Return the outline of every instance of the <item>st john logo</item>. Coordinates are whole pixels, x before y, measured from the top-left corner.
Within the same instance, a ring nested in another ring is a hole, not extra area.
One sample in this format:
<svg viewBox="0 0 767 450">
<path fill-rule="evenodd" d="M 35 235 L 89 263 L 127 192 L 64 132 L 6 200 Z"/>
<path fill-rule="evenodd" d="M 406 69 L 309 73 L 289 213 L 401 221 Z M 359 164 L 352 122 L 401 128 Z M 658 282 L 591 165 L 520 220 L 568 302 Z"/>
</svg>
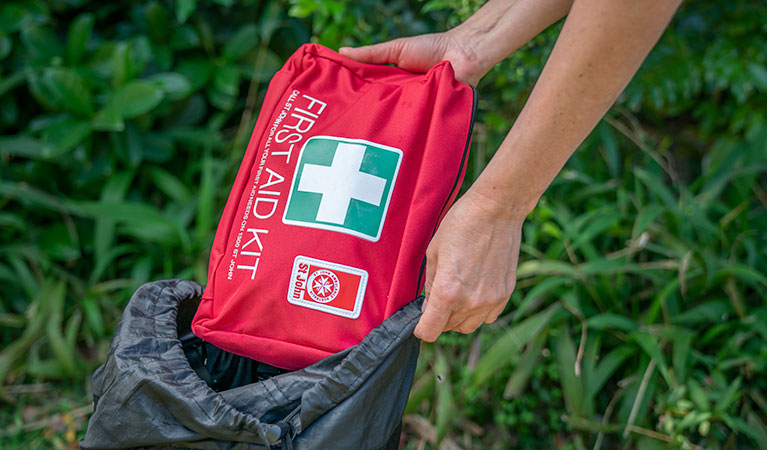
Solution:
<svg viewBox="0 0 767 450">
<path fill-rule="evenodd" d="M 302 256 L 297 256 L 294 261 L 287 300 L 293 304 L 353 319 L 358 318 L 361 311 L 368 275 L 365 270 Z"/>
<path fill-rule="evenodd" d="M 283 218 L 283 223 L 329 230 L 350 234 L 374 242 L 379 240 L 402 157 L 402 150 L 363 140 L 323 136 L 317 136 L 307 140 L 300 154 Z"/>
</svg>

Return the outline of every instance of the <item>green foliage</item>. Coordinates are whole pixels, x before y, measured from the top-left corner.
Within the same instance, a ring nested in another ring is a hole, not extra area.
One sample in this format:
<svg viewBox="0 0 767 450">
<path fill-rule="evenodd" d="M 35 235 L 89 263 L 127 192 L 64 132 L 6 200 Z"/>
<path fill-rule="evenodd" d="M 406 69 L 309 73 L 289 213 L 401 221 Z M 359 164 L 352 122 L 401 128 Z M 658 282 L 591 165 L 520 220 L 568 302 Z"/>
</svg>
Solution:
<svg viewBox="0 0 767 450">
<path fill-rule="evenodd" d="M 0 380 L 10 382 L 34 379 L 85 379 L 103 358 L 111 331 L 131 291 L 147 280 L 182 276 L 205 282 L 208 253 L 218 215 L 228 192 L 220 187 L 231 183 L 267 83 L 284 58 L 307 37 L 292 30 L 303 25 L 283 14 L 280 3 L 249 2 L 232 7 L 199 2 L 114 2 L 103 4 L 82 2 L 52 3 L 30 0 L 0 4 L 0 193 L 0 279 L 2 283 Z M 247 102 L 247 119 L 241 119 Z"/>
<path fill-rule="evenodd" d="M 498 324 L 481 329 L 478 335 L 441 338 L 436 347 L 451 354 L 455 410 L 450 441 L 477 448 L 552 447 L 566 442 L 575 447 L 614 448 L 622 441 L 639 447 L 704 448 L 749 448 L 764 445 L 767 381 L 767 250 L 767 177 L 767 117 L 764 112 L 767 96 L 763 83 L 766 44 L 762 37 L 767 10 L 755 2 L 732 5 L 686 4 L 614 108 L 571 159 L 525 224 L 517 290 Z M 530 91 L 562 24 L 553 27 L 498 66 L 480 84 L 480 116 L 469 173 L 476 176 L 497 147 Z M 407 411 L 431 417 L 439 406 L 432 403 L 434 385 L 418 380 Z M 472 2 L 430 1 L 425 8 L 458 10 L 449 23 L 456 23 L 472 11 Z M 423 352 L 419 377 L 436 377 L 440 372 L 429 352 Z M 530 333 L 531 320 L 541 327 Z M 481 424 L 482 433 L 467 424 Z"/>
<path fill-rule="evenodd" d="M 767 225 L 767 41 L 763 40 L 767 10 L 757 2 L 742 1 L 726 4 L 686 3 L 614 108 L 578 150 L 525 223 L 517 289 L 500 321 L 469 336 L 447 334 L 435 345 L 424 345 L 406 417 L 407 448 L 455 444 L 467 448 L 616 448 L 752 448 L 767 443 Z M 45 380 L 73 380 L 82 384 L 103 358 L 116 321 L 132 290 L 147 280 L 180 277 L 205 282 L 208 254 L 216 224 L 254 122 L 266 84 L 283 60 L 302 42 L 312 40 L 334 48 L 444 29 L 467 17 L 481 3 L 471 0 L 256 1 L 200 0 L 109 2 L 20 0 L 0 3 L 0 349 L 0 381 L 10 386 Z M 496 67 L 480 84 L 480 107 L 465 189 L 487 163 L 526 100 L 562 24 L 555 25 Z M 27 401 L 4 388 L 0 401 Z M 19 425 L 19 414 L 0 411 Z M 9 442 L 23 446 L 20 433 Z"/>
</svg>

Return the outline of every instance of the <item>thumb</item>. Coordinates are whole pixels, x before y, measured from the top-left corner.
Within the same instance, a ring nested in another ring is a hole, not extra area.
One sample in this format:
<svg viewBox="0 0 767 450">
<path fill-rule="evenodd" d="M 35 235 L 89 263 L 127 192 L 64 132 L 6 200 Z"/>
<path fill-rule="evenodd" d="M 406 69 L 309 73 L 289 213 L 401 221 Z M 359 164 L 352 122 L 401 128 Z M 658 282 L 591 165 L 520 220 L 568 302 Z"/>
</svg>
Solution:
<svg viewBox="0 0 767 450">
<path fill-rule="evenodd" d="M 403 44 L 401 39 L 398 39 L 377 44 L 353 48 L 354 47 L 343 47 L 339 49 L 339 54 L 357 61 L 375 64 L 398 64 Z"/>
<path fill-rule="evenodd" d="M 451 310 L 446 308 L 446 304 L 433 289 L 425 305 L 425 309 L 414 331 L 415 336 L 425 341 L 430 342 L 435 342 L 445 328 L 451 316 Z"/>
</svg>

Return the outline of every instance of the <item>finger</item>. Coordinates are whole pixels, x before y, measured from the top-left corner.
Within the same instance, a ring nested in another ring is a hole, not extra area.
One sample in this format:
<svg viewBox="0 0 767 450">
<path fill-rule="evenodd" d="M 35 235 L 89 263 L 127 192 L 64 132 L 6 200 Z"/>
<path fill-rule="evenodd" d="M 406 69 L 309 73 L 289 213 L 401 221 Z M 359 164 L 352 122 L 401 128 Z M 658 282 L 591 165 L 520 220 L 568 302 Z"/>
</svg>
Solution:
<svg viewBox="0 0 767 450">
<path fill-rule="evenodd" d="M 430 296 L 433 283 L 436 273 L 436 256 L 431 259 L 427 258 L 426 263 L 425 273 L 424 290 L 426 300 L 424 302 L 422 309 L 424 312 Z"/>
<path fill-rule="evenodd" d="M 437 297 L 433 296 L 428 299 L 425 310 L 418 323 L 414 332 L 415 336 L 427 342 L 435 342 L 444 329 L 451 315 L 451 311 L 445 307 L 444 303 L 441 303 Z"/>
<path fill-rule="evenodd" d="M 389 41 L 377 44 L 359 47 L 343 47 L 338 50 L 341 55 L 357 61 L 376 64 L 397 64 L 399 59 L 402 48 L 402 41 L 398 38 L 397 40 Z"/>
<path fill-rule="evenodd" d="M 492 306 L 483 306 L 475 308 L 453 311 L 453 314 L 445 327 L 445 331 L 452 330 L 462 332 L 459 328 L 475 319 L 483 319 L 475 327 L 466 333 L 470 333 L 480 325 L 481 325 L 490 312 L 494 310 Z"/>
<path fill-rule="evenodd" d="M 505 307 L 508 302 L 505 302 L 499 305 L 498 305 L 489 312 L 483 322 L 489 324 L 496 321 L 500 315 L 504 312 Z"/>
<path fill-rule="evenodd" d="M 452 330 L 462 332 L 460 328 L 466 324 L 471 323 L 476 319 L 481 319 L 474 328 L 467 332 L 470 332 L 477 328 L 488 316 L 492 310 L 489 306 L 484 308 L 462 311 L 457 311 L 452 314 L 449 321 L 446 325 L 445 331 Z"/>
<path fill-rule="evenodd" d="M 450 329 L 464 334 L 468 334 L 473 332 L 483 324 L 487 316 L 487 312 L 471 315 L 458 325 Z"/>
</svg>

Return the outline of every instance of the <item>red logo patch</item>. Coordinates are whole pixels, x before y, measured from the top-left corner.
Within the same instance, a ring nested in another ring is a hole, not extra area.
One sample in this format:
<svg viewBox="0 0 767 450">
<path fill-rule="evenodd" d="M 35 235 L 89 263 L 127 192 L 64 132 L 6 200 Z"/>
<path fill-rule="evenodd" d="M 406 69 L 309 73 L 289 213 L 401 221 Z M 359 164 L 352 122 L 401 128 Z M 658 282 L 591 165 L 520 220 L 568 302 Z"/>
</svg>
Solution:
<svg viewBox="0 0 767 450">
<path fill-rule="evenodd" d="M 364 270 L 335 263 L 315 259 L 303 256 L 297 256 L 294 261 L 287 300 L 293 304 L 344 317 L 355 319 L 360 315 L 368 274 Z"/>
</svg>

